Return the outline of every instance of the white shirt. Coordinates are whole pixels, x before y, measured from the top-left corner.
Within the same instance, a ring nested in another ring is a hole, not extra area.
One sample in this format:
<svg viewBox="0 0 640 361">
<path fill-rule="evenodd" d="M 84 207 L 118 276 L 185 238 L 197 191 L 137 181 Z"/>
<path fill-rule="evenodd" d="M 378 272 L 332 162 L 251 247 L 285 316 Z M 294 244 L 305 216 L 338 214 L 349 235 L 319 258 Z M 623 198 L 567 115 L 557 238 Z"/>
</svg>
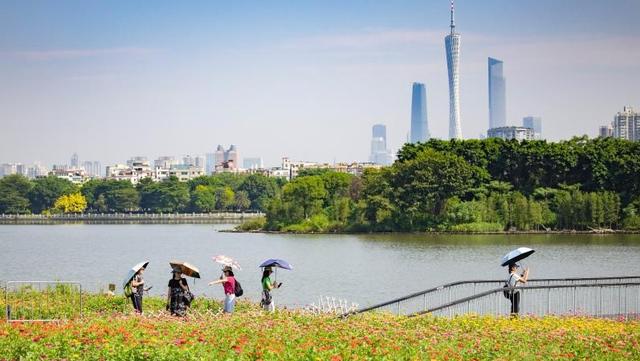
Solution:
<svg viewBox="0 0 640 361">
<path fill-rule="evenodd" d="M 518 281 L 521 279 L 521 276 L 516 273 L 511 273 L 508 278 L 507 283 L 510 287 L 517 287 L 519 283 Z"/>
</svg>

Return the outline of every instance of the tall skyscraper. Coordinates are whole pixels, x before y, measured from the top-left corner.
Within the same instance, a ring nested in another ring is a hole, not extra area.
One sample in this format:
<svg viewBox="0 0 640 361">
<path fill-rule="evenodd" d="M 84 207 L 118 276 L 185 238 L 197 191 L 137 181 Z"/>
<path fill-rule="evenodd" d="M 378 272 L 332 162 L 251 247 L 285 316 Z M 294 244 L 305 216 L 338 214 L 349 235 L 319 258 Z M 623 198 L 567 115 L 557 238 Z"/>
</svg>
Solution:
<svg viewBox="0 0 640 361">
<path fill-rule="evenodd" d="M 377 164 L 384 165 L 389 165 L 392 163 L 392 159 L 391 152 L 387 149 L 387 145 L 386 126 L 382 124 L 377 124 L 372 127 L 372 138 L 371 145 L 370 162 Z"/>
<path fill-rule="evenodd" d="M 428 129 L 426 101 L 426 92 L 425 85 L 421 83 L 413 83 L 412 88 L 411 122 L 411 131 L 410 139 L 411 143 L 427 141 L 430 136 Z M 374 133 L 374 139 L 376 136 Z"/>
<path fill-rule="evenodd" d="M 79 158 L 77 153 L 74 153 L 71 158 L 70 165 L 71 169 L 78 169 L 79 167 Z"/>
<path fill-rule="evenodd" d="M 534 130 L 534 138 L 537 139 L 542 139 L 542 124 L 541 117 L 529 116 L 523 118 L 523 126 Z"/>
<path fill-rule="evenodd" d="M 496 128 L 506 126 L 506 81 L 503 72 L 503 61 L 489 57 L 488 60 L 488 80 L 489 102 L 489 128 Z"/>
<path fill-rule="evenodd" d="M 451 0 L 451 13 L 450 34 L 445 37 L 445 45 L 448 71 L 449 89 L 450 104 L 449 127 L 449 139 L 461 139 L 462 135 L 460 115 L 459 82 L 459 67 L 460 45 L 460 34 L 455 32 L 454 9 L 454 1 Z"/>
</svg>

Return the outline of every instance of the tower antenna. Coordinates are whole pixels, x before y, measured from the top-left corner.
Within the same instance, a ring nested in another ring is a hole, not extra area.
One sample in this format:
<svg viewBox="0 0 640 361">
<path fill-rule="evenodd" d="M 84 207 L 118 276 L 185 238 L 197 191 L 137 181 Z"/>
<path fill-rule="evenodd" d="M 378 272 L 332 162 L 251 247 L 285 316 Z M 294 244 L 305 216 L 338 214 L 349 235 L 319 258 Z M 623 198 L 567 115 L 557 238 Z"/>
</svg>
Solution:
<svg viewBox="0 0 640 361">
<path fill-rule="evenodd" d="M 455 32 L 455 28 L 454 11 L 454 0 L 451 0 L 451 11 L 450 9 L 451 15 L 451 21 L 450 26 L 451 30 L 451 34 L 454 34 Z"/>
</svg>

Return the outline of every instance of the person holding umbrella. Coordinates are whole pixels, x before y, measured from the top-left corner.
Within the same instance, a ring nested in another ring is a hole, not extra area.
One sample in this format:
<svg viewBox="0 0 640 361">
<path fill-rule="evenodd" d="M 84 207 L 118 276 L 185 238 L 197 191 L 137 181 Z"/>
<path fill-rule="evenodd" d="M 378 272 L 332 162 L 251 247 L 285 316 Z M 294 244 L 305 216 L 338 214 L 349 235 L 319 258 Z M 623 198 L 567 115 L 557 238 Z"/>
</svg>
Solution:
<svg viewBox="0 0 640 361">
<path fill-rule="evenodd" d="M 236 282 L 233 271 L 231 266 L 226 266 L 222 269 L 223 273 L 218 280 L 213 281 L 209 282 L 209 286 L 216 284 L 222 284 L 225 295 L 223 312 L 229 314 L 233 313 L 235 305 L 235 294 Z"/>
<path fill-rule="evenodd" d="M 506 254 L 502 259 L 501 266 L 508 266 L 508 270 L 509 276 L 505 284 L 505 287 L 509 287 L 513 289 L 509 291 L 505 291 L 505 295 L 511 302 L 511 307 L 510 312 L 512 316 L 517 317 L 520 309 L 520 293 L 518 290 L 514 290 L 520 283 L 524 284 L 527 282 L 529 274 L 529 268 L 525 268 L 524 272 L 520 276 L 516 273 L 518 268 L 520 267 L 516 262 L 528 257 L 535 252 L 533 249 L 525 247 L 520 247 Z"/>
<path fill-rule="evenodd" d="M 265 267 L 263 273 L 261 281 L 262 287 L 262 295 L 261 304 L 266 311 L 273 312 L 275 311 L 275 303 L 271 295 L 271 290 L 275 288 L 279 288 L 282 284 L 282 283 L 277 284 L 271 280 L 270 276 L 273 272 L 272 267 Z"/>
<path fill-rule="evenodd" d="M 145 291 L 144 286 L 145 282 L 143 278 L 143 274 L 145 270 L 145 267 L 141 267 L 136 273 L 131 281 L 132 293 L 131 298 L 135 311 L 142 314 L 142 304 L 143 292 Z"/>
<path fill-rule="evenodd" d="M 526 268 L 522 274 L 518 276 L 517 271 L 520 266 L 516 263 L 511 263 L 508 266 L 509 279 L 508 277 L 507 282 L 508 287 L 515 288 L 521 283 L 524 284 L 527 282 L 529 274 L 529 268 Z M 520 296 L 520 292 L 516 290 L 512 290 L 509 295 L 509 299 L 511 302 L 511 307 L 510 312 L 512 316 L 516 317 L 519 313 Z"/>
<path fill-rule="evenodd" d="M 145 261 L 137 264 L 130 269 L 124 279 L 123 284 L 124 293 L 126 297 L 131 299 L 134 308 L 137 313 L 142 313 L 142 299 L 144 291 L 147 291 L 152 287 L 144 288 L 144 283 L 143 274 L 150 261 Z"/>
<path fill-rule="evenodd" d="M 187 306 L 185 300 L 185 296 L 189 291 L 187 280 L 182 277 L 182 270 L 179 268 L 173 268 L 172 272 L 173 278 L 168 282 L 167 303 L 167 308 L 171 313 L 171 315 L 178 316 L 186 316 Z"/>
</svg>

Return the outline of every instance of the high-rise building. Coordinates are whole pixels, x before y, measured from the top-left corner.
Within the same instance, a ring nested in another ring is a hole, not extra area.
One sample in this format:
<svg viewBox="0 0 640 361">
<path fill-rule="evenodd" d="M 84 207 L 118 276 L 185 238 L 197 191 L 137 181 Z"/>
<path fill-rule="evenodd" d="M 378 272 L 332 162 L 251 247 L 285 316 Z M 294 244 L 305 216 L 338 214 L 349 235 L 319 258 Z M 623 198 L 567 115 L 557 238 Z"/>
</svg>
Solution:
<svg viewBox="0 0 640 361">
<path fill-rule="evenodd" d="M 140 164 L 147 163 L 148 165 L 148 161 L 147 157 L 143 156 L 134 156 L 127 160 L 127 166 L 132 167 L 134 167 L 134 164 Z"/>
<path fill-rule="evenodd" d="M 412 88 L 411 119 L 411 131 L 410 139 L 411 143 L 419 142 L 423 142 L 429 139 L 430 135 L 429 135 L 427 118 L 426 97 L 426 89 L 424 84 L 420 83 L 413 83 Z M 373 138 L 376 138 L 375 133 Z M 386 137 L 385 142 L 386 144 Z"/>
<path fill-rule="evenodd" d="M 506 126 L 506 81 L 503 72 L 503 61 L 489 57 L 488 60 L 488 83 L 489 105 L 489 128 L 496 128 Z"/>
<path fill-rule="evenodd" d="M 460 115 L 459 82 L 459 69 L 460 47 L 460 34 L 455 32 L 454 9 L 454 1 L 451 0 L 451 10 L 450 34 L 445 37 L 445 45 L 447 62 L 449 86 L 449 103 L 450 107 L 449 122 L 449 139 L 461 139 L 462 135 Z"/>
<path fill-rule="evenodd" d="M 613 129 L 611 125 L 606 125 L 604 126 L 600 126 L 599 131 L 599 137 L 603 138 L 612 137 L 613 137 Z"/>
<path fill-rule="evenodd" d="M 73 153 L 73 154 L 71 158 L 70 165 L 71 169 L 78 169 L 79 167 L 79 158 L 77 153 Z"/>
<path fill-rule="evenodd" d="M 534 130 L 534 138 L 537 139 L 542 139 L 542 122 L 541 117 L 532 116 L 528 116 L 523 118 L 523 126 Z"/>
<path fill-rule="evenodd" d="M 221 168 L 230 169 L 237 169 L 239 166 L 239 154 L 236 146 L 232 144 L 229 149 L 225 151 L 222 145 L 218 145 L 215 154 L 215 169 L 223 169 Z"/>
<path fill-rule="evenodd" d="M 377 124 L 372 127 L 372 133 L 371 150 L 369 162 L 382 165 L 388 165 L 392 163 L 392 159 L 391 152 L 387 148 L 386 137 L 386 126 L 382 124 Z"/>
<path fill-rule="evenodd" d="M 204 157 L 200 155 L 196 155 L 194 159 L 194 166 L 199 169 L 205 170 L 205 157 Z"/>
<path fill-rule="evenodd" d="M 256 170 L 257 169 L 262 169 L 264 168 L 263 163 L 263 161 L 261 157 L 248 157 L 243 159 L 243 168 L 246 169 Z"/>
<path fill-rule="evenodd" d="M 487 134 L 488 138 L 501 138 L 507 140 L 513 139 L 520 140 L 534 140 L 534 130 L 531 128 L 512 126 L 506 126 L 504 127 L 492 128 L 488 130 Z"/>
<path fill-rule="evenodd" d="M 214 153 L 206 153 L 205 156 L 206 160 L 205 163 L 205 174 L 208 175 L 212 174 L 215 170 L 216 160 L 216 154 Z"/>
<path fill-rule="evenodd" d="M 614 120 L 612 125 L 613 129 L 613 136 L 616 138 L 631 140 L 636 141 L 640 140 L 640 113 L 634 111 L 632 107 L 628 106 L 625 106 L 622 112 L 618 112 L 614 117 Z"/>
</svg>

